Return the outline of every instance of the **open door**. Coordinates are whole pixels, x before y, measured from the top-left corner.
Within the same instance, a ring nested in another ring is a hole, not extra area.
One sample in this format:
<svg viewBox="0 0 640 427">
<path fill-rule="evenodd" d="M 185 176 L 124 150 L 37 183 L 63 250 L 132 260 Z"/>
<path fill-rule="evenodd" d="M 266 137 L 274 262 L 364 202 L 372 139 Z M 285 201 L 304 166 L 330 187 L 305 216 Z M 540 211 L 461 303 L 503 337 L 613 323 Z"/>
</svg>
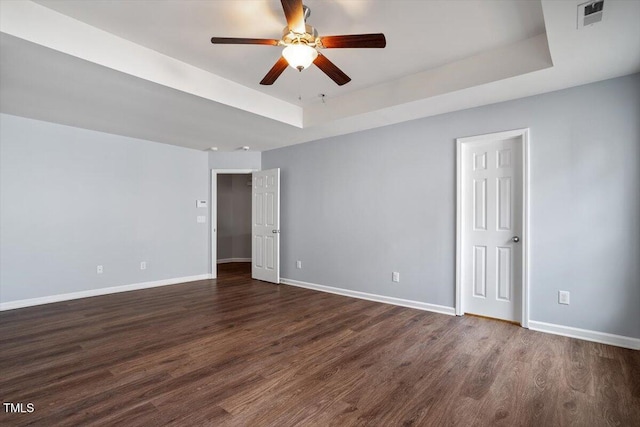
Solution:
<svg viewBox="0 0 640 427">
<path fill-rule="evenodd" d="M 280 188 L 280 169 L 272 169 L 253 173 L 252 206 L 252 278 L 278 284 L 280 280 L 279 258 L 280 232 L 279 210 Z"/>
</svg>

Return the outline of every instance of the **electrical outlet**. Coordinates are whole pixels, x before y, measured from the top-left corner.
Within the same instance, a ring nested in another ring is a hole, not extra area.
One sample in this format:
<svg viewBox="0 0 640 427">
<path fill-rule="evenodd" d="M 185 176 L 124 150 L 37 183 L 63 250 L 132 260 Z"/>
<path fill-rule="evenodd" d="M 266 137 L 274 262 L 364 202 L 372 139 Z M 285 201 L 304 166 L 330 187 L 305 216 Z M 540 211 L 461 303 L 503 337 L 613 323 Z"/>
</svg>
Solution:
<svg viewBox="0 0 640 427">
<path fill-rule="evenodd" d="M 102 274 L 103 272 L 103 267 L 102 265 L 98 265 L 97 268 L 97 274 Z"/>
<path fill-rule="evenodd" d="M 392 281 L 395 282 L 400 282 L 400 273 L 398 272 L 392 272 Z"/>
<path fill-rule="evenodd" d="M 140 268 L 141 270 L 145 270 L 147 267 L 147 265 L 145 261 L 142 261 L 140 264 Z"/>
<path fill-rule="evenodd" d="M 296 262 L 296 268 L 298 269 L 302 269 L 302 261 L 298 260 Z"/>
<path fill-rule="evenodd" d="M 570 293 L 567 291 L 559 291 L 558 294 L 558 303 L 560 304 L 569 305 L 570 303 Z"/>
</svg>

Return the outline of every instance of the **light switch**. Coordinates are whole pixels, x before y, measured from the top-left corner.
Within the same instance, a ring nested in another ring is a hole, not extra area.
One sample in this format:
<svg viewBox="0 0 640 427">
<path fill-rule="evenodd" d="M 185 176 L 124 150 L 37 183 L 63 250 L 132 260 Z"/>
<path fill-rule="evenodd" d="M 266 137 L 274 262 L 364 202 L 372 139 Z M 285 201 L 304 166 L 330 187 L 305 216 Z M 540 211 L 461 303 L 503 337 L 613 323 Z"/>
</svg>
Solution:
<svg viewBox="0 0 640 427">
<path fill-rule="evenodd" d="M 197 223 L 206 223 L 206 216 L 197 216 Z"/>
</svg>

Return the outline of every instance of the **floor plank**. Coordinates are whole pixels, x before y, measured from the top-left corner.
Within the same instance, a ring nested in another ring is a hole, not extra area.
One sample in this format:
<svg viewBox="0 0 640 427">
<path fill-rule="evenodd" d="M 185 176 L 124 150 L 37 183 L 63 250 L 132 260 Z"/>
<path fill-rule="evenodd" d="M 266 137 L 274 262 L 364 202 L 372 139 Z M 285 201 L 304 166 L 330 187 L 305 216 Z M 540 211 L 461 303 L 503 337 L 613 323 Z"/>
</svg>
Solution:
<svg viewBox="0 0 640 427">
<path fill-rule="evenodd" d="M 0 413 L 0 425 L 15 426 L 139 425 L 292 426 L 405 426 L 474 425 L 535 426 L 574 425 L 579 426 L 640 425 L 640 352 L 530 331 L 508 323 L 473 317 L 453 317 L 282 285 L 278 286 L 250 279 L 249 264 L 221 264 L 218 280 L 209 280 L 0 312 L 0 396 L 4 402 L 34 403 L 34 413 Z"/>
</svg>

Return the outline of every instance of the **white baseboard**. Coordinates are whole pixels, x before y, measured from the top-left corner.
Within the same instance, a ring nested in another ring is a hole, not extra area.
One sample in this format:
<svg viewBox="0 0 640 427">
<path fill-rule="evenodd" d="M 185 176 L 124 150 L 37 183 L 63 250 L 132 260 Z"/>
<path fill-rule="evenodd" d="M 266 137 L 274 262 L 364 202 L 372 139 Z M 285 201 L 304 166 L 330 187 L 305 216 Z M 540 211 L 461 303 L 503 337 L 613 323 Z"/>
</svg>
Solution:
<svg viewBox="0 0 640 427">
<path fill-rule="evenodd" d="M 553 334 L 595 342 L 622 347 L 636 350 L 640 350 L 640 339 L 601 332 L 548 323 L 544 322 L 529 320 L 529 329 L 547 333 Z"/>
<path fill-rule="evenodd" d="M 63 294 L 54 295 L 36 298 L 19 300 L 0 303 L 0 311 L 10 310 L 15 309 L 70 300 L 130 291 L 176 284 L 181 283 L 211 279 L 211 274 L 198 275 L 147 282 L 111 287 L 94 289 Z"/>
<path fill-rule="evenodd" d="M 226 259 L 219 259 L 217 260 L 217 264 L 229 263 L 240 262 L 250 262 L 253 260 L 250 258 L 228 258 Z"/>
<path fill-rule="evenodd" d="M 449 307 L 421 302 L 374 294 L 315 284 L 291 279 L 281 278 L 280 283 L 319 291 L 378 302 L 433 312 L 449 315 L 455 315 L 455 311 L 453 307 Z"/>
</svg>

